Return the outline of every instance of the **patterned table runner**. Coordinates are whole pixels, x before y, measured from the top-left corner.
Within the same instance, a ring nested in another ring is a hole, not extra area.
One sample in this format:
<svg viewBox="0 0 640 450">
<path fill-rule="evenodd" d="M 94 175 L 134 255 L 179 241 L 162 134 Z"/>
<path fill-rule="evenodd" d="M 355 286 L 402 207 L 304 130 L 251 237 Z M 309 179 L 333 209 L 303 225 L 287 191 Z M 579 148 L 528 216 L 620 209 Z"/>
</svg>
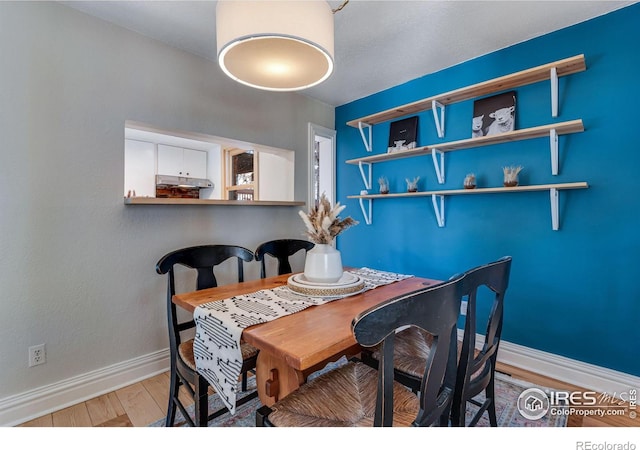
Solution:
<svg viewBox="0 0 640 450">
<path fill-rule="evenodd" d="M 271 289 L 267 289 L 248 294 L 236 296 L 223 300 L 215 301 L 198 306 L 193 313 L 196 324 L 196 332 L 194 340 L 194 353 L 197 370 L 213 387 L 232 414 L 235 414 L 236 390 L 242 364 L 242 357 L 240 349 L 240 339 L 244 328 L 298 312 L 311 306 L 324 304 L 345 297 L 311 297 L 291 291 L 287 286 L 281 286 Z M 348 271 L 361 277 L 365 283 L 364 291 L 408 278 L 412 276 L 361 268 Z"/>
</svg>

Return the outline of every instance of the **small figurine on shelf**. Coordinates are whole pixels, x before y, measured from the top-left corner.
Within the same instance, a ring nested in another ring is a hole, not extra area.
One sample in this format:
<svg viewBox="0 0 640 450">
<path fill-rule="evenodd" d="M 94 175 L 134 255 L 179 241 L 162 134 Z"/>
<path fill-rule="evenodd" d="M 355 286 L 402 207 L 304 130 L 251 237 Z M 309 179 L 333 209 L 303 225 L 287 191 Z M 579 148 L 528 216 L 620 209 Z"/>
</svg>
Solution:
<svg viewBox="0 0 640 450">
<path fill-rule="evenodd" d="M 466 175 L 466 176 L 463 183 L 465 189 L 472 189 L 476 188 L 476 179 L 475 174 L 471 173 L 470 173 Z"/>
<path fill-rule="evenodd" d="M 416 148 L 416 142 L 414 141 L 408 144 L 409 145 L 404 145 L 405 141 L 406 140 L 400 140 L 398 141 L 394 141 L 395 146 L 393 147 L 388 147 L 387 152 L 389 153 L 393 153 L 408 150 L 415 148 Z"/>
<path fill-rule="evenodd" d="M 383 176 L 378 179 L 379 184 L 380 188 L 379 190 L 380 194 L 388 194 L 389 192 L 389 183 L 387 178 Z"/>
<path fill-rule="evenodd" d="M 412 181 L 407 178 L 405 180 L 407 184 L 407 191 L 410 192 L 417 192 L 417 185 L 420 178 L 419 176 L 415 178 Z"/>
<path fill-rule="evenodd" d="M 503 183 L 505 187 L 514 187 L 518 185 L 519 179 L 519 174 L 523 168 L 522 166 L 510 166 L 508 167 L 503 167 L 504 179 Z"/>
<path fill-rule="evenodd" d="M 397 140 L 399 141 L 394 141 L 394 146 L 390 147 L 388 147 L 387 152 L 390 153 L 394 153 L 406 149 L 405 145 L 404 147 L 405 140 Z"/>
</svg>

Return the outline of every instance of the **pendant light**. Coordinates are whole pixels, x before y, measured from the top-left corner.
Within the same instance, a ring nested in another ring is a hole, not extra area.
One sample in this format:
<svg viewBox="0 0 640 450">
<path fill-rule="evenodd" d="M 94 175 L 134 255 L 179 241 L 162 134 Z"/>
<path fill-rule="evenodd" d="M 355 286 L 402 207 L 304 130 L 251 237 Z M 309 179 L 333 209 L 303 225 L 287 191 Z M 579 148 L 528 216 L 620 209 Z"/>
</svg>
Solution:
<svg viewBox="0 0 640 450">
<path fill-rule="evenodd" d="M 221 68 L 229 77 L 241 83 L 254 88 L 275 91 L 293 91 L 305 89 L 316 85 L 327 79 L 334 70 L 334 29 L 333 12 L 327 1 L 270 1 L 266 0 L 258 1 L 219 0 L 216 9 L 216 25 L 218 61 Z"/>
</svg>

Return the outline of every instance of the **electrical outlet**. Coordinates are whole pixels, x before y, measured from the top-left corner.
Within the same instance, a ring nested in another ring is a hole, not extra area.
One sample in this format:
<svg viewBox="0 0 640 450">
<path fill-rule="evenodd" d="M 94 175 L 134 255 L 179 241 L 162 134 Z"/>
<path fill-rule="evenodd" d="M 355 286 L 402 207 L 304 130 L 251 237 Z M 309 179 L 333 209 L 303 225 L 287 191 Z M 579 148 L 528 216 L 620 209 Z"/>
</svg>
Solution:
<svg viewBox="0 0 640 450">
<path fill-rule="evenodd" d="M 29 348 L 29 367 L 31 367 L 42 364 L 46 363 L 46 356 L 45 343 L 30 347 Z"/>
<path fill-rule="evenodd" d="M 467 312 L 468 301 L 462 301 L 460 307 L 460 314 L 466 316 Z"/>
</svg>

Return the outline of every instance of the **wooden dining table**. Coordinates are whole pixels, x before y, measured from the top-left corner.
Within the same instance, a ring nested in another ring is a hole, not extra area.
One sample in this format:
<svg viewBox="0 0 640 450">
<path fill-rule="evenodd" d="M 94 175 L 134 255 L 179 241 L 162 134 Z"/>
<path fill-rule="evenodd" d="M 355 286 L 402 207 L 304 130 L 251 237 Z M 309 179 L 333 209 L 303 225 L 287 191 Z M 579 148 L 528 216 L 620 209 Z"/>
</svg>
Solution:
<svg viewBox="0 0 640 450">
<path fill-rule="evenodd" d="M 352 356 L 358 354 L 360 350 L 351 329 L 352 320 L 361 312 L 395 297 L 438 283 L 438 280 L 416 277 L 410 277 L 405 279 L 320 305 L 310 307 L 301 311 L 264 323 L 253 325 L 243 330 L 242 339 L 259 349 L 256 368 L 256 381 L 259 398 L 263 405 L 269 406 L 297 389 L 305 382 L 310 374 L 324 367 L 327 363 L 338 360 L 343 356 Z M 227 299 L 235 296 L 286 285 L 291 274 L 287 274 L 268 278 L 248 281 L 174 295 L 173 302 L 178 306 L 192 312 L 200 305 L 214 301 Z"/>
</svg>

